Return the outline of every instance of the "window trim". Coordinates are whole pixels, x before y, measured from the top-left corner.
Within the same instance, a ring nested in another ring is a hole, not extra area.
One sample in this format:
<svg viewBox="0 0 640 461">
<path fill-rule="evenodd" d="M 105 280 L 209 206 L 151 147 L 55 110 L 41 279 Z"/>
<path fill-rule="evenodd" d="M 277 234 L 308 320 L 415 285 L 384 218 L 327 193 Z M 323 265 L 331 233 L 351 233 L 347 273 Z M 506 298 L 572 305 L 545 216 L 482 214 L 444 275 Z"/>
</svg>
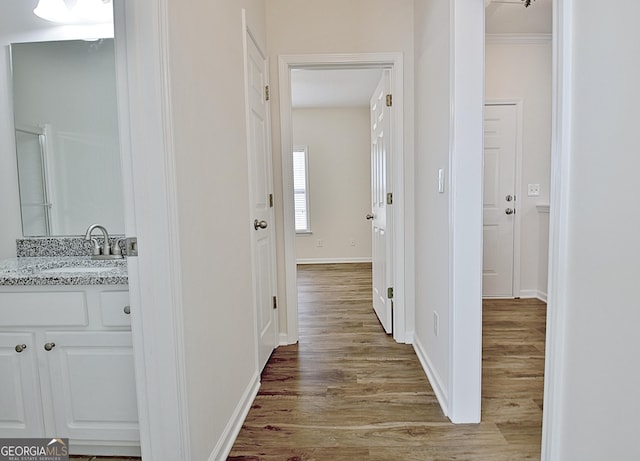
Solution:
<svg viewBox="0 0 640 461">
<path fill-rule="evenodd" d="M 305 197 L 306 217 L 306 229 L 298 229 L 295 226 L 296 222 L 295 215 L 295 199 L 296 195 L 295 182 L 295 178 L 294 181 L 293 193 L 294 201 L 294 222 L 295 232 L 297 235 L 312 234 L 311 226 L 310 211 L 309 172 L 309 150 L 307 145 L 301 146 L 294 146 L 292 150 L 292 162 L 294 170 L 295 168 L 295 162 L 293 159 L 296 153 L 304 153 L 305 188 L 303 192 Z"/>
</svg>

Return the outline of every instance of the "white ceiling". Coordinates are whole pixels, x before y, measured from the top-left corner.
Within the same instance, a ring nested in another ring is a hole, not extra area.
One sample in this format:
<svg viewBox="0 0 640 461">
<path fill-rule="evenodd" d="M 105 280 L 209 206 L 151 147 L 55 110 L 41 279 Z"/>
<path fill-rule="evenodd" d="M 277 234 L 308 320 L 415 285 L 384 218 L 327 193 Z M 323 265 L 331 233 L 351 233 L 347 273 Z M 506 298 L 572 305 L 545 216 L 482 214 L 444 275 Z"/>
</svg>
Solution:
<svg viewBox="0 0 640 461">
<path fill-rule="evenodd" d="M 487 34 L 550 34 L 552 31 L 552 0 L 532 0 L 531 5 L 525 9 L 523 0 L 491 0 L 485 10 L 485 22 Z"/>
<path fill-rule="evenodd" d="M 291 76 L 292 98 L 292 107 L 296 108 L 325 107 L 368 107 L 370 99 L 381 77 L 382 69 L 294 69 Z"/>
<path fill-rule="evenodd" d="M 59 25 L 44 20 L 34 15 L 32 10 L 38 5 L 38 0 L 0 0 L 0 43 L 5 44 L 6 40 L 12 42 L 29 42 L 42 40 L 42 33 L 46 30 L 47 40 L 68 40 L 95 37 L 113 37 L 113 25 Z"/>
</svg>

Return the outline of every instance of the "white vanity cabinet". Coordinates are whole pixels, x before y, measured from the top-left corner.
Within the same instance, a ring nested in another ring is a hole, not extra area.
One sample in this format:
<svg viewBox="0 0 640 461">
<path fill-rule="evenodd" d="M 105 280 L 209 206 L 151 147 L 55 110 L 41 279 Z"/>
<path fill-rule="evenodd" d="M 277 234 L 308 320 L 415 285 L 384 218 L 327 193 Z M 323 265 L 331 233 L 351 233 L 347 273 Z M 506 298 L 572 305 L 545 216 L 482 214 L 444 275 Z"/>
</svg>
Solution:
<svg viewBox="0 0 640 461">
<path fill-rule="evenodd" d="M 38 376 L 38 362 L 35 347 L 35 337 L 34 333 L 18 332 L 0 332 L 0 437 L 34 437 L 41 434 L 44 426 Z"/>
<path fill-rule="evenodd" d="M 71 453 L 98 455 L 139 455 L 139 438 L 132 344 L 127 286 L 50 286 L 4 287 L 0 288 L 0 437 L 56 437 L 69 438 Z"/>
</svg>

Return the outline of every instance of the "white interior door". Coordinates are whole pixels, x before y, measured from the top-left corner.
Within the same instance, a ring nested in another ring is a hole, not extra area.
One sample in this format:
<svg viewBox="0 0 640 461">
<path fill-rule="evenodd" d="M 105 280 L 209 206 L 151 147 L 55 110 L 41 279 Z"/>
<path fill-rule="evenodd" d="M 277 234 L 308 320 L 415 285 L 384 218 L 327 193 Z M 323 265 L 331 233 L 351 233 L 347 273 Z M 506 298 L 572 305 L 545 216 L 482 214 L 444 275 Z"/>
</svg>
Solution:
<svg viewBox="0 0 640 461">
<path fill-rule="evenodd" d="M 517 108 L 515 104 L 486 105 L 484 120 L 484 187 L 483 210 L 483 297 L 513 297 L 514 250 L 514 226 L 517 209 L 517 201 L 515 183 L 517 131 Z"/>
<path fill-rule="evenodd" d="M 269 123 L 269 112 L 266 91 L 268 78 L 267 61 L 248 32 L 246 38 L 247 49 L 246 56 L 246 76 L 248 139 L 248 150 L 250 189 L 251 223 L 253 275 L 254 283 L 254 301 L 256 305 L 258 336 L 258 350 L 259 370 L 263 369 L 276 345 L 277 325 L 277 313 L 275 309 L 275 241 L 272 194 L 272 175 L 270 155 Z"/>
<path fill-rule="evenodd" d="M 391 254 L 391 208 L 388 203 L 387 194 L 391 192 L 390 151 L 390 108 L 387 104 L 387 96 L 390 92 L 389 70 L 384 70 L 382 77 L 370 101 L 371 117 L 371 165 L 372 205 L 371 214 L 367 216 L 372 222 L 373 307 L 386 333 L 393 333 L 392 300 L 388 294 L 388 289 L 392 287 Z"/>
</svg>

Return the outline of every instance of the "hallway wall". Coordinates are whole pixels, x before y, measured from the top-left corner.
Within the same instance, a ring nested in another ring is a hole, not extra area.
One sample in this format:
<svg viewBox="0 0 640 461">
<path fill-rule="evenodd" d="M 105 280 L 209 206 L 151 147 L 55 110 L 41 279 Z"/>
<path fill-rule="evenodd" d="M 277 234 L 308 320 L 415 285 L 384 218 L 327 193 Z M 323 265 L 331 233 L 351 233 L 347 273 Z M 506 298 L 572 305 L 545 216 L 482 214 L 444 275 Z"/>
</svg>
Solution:
<svg viewBox="0 0 640 461">
<path fill-rule="evenodd" d="M 249 26 L 260 44 L 265 44 L 264 0 L 227 0 L 214 2 L 199 0 L 185 7 L 183 2 L 169 1 L 169 43 L 176 178 L 178 227 L 180 238 L 180 265 L 185 355 L 184 363 L 192 460 L 219 459 L 233 434 L 235 419 L 258 380 L 255 316 L 253 294 L 249 193 L 243 47 L 242 8 L 246 8 Z M 206 39 L 210 31 L 215 31 L 215 38 Z"/>
<path fill-rule="evenodd" d="M 554 316 L 550 328 L 556 330 L 557 350 L 552 362 L 555 386 L 545 389 L 553 394 L 552 419 L 555 423 L 551 435 L 555 448 L 548 459 L 556 461 L 598 461 L 606 459 L 628 461 L 640 459 L 640 445 L 637 438 L 640 409 L 640 369 L 638 365 L 640 310 L 637 287 L 640 276 L 640 240 L 637 233 L 640 226 L 636 186 L 640 164 L 637 110 L 640 105 L 640 62 L 637 58 L 640 30 L 637 26 L 640 4 L 634 0 L 618 1 L 615 8 L 598 0 L 570 2 L 570 62 L 573 67 L 572 79 L 564 90 L 568 91 L 567 119 L 572 123 L 565 135 L 568 157 L 563 169 L 555 172 L 565 180 L 564 216 L 551 212 L 551 219 L 558 222 L 563 252 L 557 255 L 558 296 L 550 300 L 550 311 Z"/>
<path fill-rule="evenodd" d="M 371 260 L 371 223 L 364 218 L 371 209 L 371 178 L 370 115 L 368 107 L 340 107 L 336 108 L 295 109 L 292 112 L 293 140 L 294 146 L 308 146 L 309 203 L 311 234 L 296 234 L 296 257 L 299 262 L 362 262 Z M 318 240 L 322 240 L 322 246 L 318 246 Z"/>
<path fill-rule="evenodd" d="M 413 148 L 414 144 L 413 117 L 414 104 L 413 29 L 413 0 L 351 0 L 347 2 L 340 0 L 325 0 L 321 2 L 301 2 L 297 0 L 268 0 L 266 10 L 267 43 L 271 62 L 271 82 L 272 138 L 276 203 L 278 262 L 278 296 L 281 301 L 279 316 L 281 332 L 287 332 L 285 296 L 286 292 L 285 279 L 282 193 L 280 113 L 279 102 L 277 56 L 283 54 L 403 52 L 404 61 L 405 130 L 404 137 L 406 182 L 405 189 L 407 216 L 405 240 L 413 242 Z M 413 252 L 406 256 L 405 272 L 409 279 L 413 274 Z M 413 293 L 407 292 L 406 297 L 408 315 L 412 315 Z"/>
</svg>

